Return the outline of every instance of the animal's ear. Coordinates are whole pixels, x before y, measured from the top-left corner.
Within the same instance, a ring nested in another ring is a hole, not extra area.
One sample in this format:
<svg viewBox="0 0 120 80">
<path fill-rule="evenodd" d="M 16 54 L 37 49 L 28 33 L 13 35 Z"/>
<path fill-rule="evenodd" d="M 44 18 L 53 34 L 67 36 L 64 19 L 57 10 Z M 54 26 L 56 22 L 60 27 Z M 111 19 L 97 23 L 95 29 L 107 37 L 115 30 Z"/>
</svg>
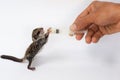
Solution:
<svg viewBox="0 0 120 80">
<path fill-rule="evenodd" d="M 32 39 L 34 42 L 37 38 L 37 36 L 38 28 L 35 28 L 32 32 Z"/>
<path fill-rule="evenodd" d="M 38 29 L 44 30 L 43 27 L 41 27 Z"/>
<path fill-rule="evenodd" d="M 39 29 L 37 28 L 36 28 L 32 31 L 35 32 Z"/>
<path fill-rule="evenodd" d="M 32 36 L 34 36 L 36 34 L 37 30 L 38 29 L 34 29 L 32 32 Z"/>
</svg>

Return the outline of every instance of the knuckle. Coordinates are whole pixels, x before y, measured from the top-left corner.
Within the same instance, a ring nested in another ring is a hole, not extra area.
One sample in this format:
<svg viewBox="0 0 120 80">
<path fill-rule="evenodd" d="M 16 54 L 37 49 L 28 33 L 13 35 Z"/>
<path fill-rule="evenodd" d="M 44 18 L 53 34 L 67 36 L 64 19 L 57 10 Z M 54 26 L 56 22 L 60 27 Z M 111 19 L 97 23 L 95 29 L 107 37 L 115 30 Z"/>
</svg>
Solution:
<svg viewBox="0 0 120 80">
<path fill-rule="evenodd" d="M 90 6 L 91 6 L 91 9 L 94 10 L 96 6 L 99 6 L 97 5 L 101 2 L 97 1 L 93 1 Z"/>
<path fill-rule="evenodd" d="M 95 4 L 99 2 L 100 1 L 93 1 L 92 4 Z"/>
</svg>

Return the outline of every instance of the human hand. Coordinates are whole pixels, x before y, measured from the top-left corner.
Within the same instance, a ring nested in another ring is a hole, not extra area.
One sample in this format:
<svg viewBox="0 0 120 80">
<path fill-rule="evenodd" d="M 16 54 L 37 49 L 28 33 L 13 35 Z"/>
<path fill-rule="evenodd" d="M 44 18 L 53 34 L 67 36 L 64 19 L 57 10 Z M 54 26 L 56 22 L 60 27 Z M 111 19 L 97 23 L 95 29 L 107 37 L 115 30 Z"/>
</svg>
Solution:
<svg viewBox="0 0 120 80">
<path fill-rule="evenodd" d="M 71 27 L 70 26 L 70 30 L 74 32 L 83 30 L 87 30 L 87 32 L 85 36 L 85 39 L 87 43 L 91 43 L 91 42 L 95 43 L 98 42 L 101 37 L 107 34 L 112 34 L 118 32 L 120 32 L 120 4 L 108 2 L 106 2 L 95 1 L 93 2 L 78 16 Z M 85 33 L 78 33 L 80 34 L 75 34 L 77 40 L 81 40 L 83 38 L 84 34 Z"/>
</svg>

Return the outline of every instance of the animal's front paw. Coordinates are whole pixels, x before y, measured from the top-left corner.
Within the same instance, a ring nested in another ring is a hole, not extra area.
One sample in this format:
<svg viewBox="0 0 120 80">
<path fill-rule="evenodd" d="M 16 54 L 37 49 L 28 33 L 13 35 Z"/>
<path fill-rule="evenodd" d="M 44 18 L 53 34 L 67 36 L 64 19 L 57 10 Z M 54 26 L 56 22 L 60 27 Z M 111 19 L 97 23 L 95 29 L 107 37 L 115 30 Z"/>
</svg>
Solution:
<svg viewBox="0 0 120 80">
<path fill-rule="evenodd" d="M 52 28 L 51 27 L 47 29 L 47 32 L 50 33 L 52 32 Z"/>
</svg>

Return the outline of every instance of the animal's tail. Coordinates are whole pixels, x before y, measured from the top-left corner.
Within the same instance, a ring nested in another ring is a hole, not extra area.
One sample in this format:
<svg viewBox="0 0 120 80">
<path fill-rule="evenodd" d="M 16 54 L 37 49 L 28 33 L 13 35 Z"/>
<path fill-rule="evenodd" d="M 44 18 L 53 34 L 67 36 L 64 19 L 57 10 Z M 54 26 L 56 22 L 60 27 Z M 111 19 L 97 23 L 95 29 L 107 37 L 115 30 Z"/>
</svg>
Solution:
<svg viewBox="0 0 120 80">
<path fill-rule="evenodd" d="M 11 60 L 17 62 L 23 62 L 23 59 L 20 59 L 12 56 L 6 55 L 1 55 L 1 58 Z"/>
</svg>

